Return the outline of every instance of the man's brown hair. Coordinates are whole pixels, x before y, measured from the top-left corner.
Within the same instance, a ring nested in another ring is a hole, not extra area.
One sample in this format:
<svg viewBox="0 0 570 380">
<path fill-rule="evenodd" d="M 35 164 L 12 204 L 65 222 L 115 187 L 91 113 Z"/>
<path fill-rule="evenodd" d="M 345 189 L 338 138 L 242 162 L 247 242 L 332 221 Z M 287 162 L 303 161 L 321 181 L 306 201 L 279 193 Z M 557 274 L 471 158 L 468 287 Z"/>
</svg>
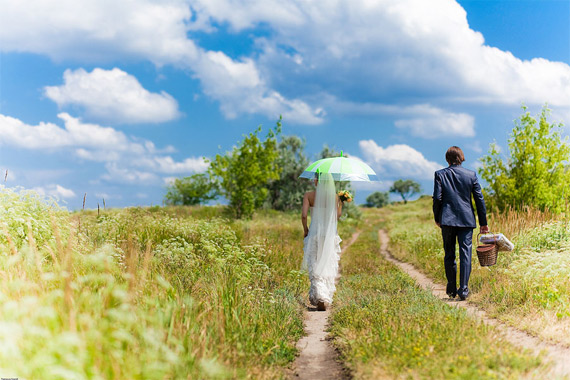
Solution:
<svg viewBox="0 0 570 380">
<path fill-rule="evenodd" d="M 461 163 L 465 161 L 464 153 L 463 152 L 460 147 L 455 146 L 451 146 L 447 151 L 445 156 L 447 161 L 449 165 L 461 165 Z"/>
</svg>

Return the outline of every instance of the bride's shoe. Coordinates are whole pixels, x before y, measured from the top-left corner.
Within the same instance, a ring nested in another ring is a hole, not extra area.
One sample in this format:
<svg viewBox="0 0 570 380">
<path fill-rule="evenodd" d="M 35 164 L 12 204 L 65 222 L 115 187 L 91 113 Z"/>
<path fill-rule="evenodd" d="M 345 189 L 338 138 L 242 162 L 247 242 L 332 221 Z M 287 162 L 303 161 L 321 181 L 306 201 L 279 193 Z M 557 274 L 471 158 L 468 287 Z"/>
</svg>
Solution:
<svg viewBox="0 0 570 380">
<path fill-rule="evenodd" d="M 320 300 L 317 303 L 317 310 L 320 311 L 326 311 L 327 306 L 324 301 Z"/>
</svg>

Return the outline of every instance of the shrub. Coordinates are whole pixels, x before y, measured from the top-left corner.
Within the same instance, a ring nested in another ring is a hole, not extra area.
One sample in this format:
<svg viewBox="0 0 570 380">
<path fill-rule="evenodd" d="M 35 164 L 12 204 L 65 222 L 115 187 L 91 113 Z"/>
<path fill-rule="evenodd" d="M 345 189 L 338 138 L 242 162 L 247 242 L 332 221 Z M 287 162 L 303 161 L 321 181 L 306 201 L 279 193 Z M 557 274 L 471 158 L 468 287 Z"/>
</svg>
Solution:
<svg viewBox="0 0 570 380">
<path fill-rule="evenodd" d="M 570 196 L 567 188 L 570 181 L 570 171 L 567 166 L 570 159 L 570 147 L 565 139 L 561 139 L 562 124 L 548 123 L 548 118 L 550 110 L 544 106 L 538 118 L 532 117 L 523 105 L 523 115 L 515 121 L 515 125 L 508 140 L 509 154 L 506 158 L 501 157 L 500 150 L 496 143 L 492 143 L 489 149 L 489 154 L 481 159 L 482 165 L 479 171 L 482 178 L 488 182 L 490 188 L 484 189 L 485 194 L 490 203 L 502 211 L 510 207 L 521 209 L 525 206 L 531 206 L 558 212 L 563 211 Z"/>
</svg>

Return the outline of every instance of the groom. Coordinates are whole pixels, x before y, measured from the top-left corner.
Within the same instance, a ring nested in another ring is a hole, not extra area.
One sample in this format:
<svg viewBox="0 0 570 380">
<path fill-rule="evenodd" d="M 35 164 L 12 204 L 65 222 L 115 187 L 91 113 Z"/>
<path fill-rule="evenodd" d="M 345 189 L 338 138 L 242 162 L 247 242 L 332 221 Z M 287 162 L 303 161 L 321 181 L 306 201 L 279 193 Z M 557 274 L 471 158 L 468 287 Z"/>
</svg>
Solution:
<svg viewBox="0 0 570 380">
<path fill-rule="evenodd" d="M 461 166 L 465 159 L 462 150 L 456 146 L 451 146 L 446 153 L 446 157 L 449 167 L 436 171 L 434 180 L 433 209 L 435 222 L 441 229 L 445 254 L 444 261 L 447 284 L 446 292 L 453 299 L 457 294 L 461 300 L 465 300 L 469 294 L 468 283 L 471 270 L 472 239 L 473 229 L 477 227 L 471 197 L 472 194 L 475 202 L 481 233 L 488 233 L 485 204 L 476 173 Z M 460 287 L 456 288 L 457 267 L 455 253 L 456 239 L 459 245 L 460 269 Z"/>
</svg>

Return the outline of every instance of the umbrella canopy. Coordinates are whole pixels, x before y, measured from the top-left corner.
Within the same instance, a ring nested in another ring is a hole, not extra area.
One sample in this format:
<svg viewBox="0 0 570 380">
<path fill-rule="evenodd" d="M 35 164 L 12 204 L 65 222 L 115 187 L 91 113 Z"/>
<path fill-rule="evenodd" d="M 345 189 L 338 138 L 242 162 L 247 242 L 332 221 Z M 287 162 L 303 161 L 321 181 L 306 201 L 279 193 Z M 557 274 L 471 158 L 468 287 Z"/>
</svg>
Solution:
<svg viewBox="0 0 570 380">
<path fill-rule="evenodd" d="M 316 172 L 323 173 L 330 173 L 335 181 L 377 181 L 379 180 L 375 172 L 366 164 L 362 161 L 342 156 L 342 151 L 341 156 L 337 157 L 327 158 L 316 161 L 309 165 L 299 177 L 300 178 L 304 178 L 313 179 Z"/>
</svg>

